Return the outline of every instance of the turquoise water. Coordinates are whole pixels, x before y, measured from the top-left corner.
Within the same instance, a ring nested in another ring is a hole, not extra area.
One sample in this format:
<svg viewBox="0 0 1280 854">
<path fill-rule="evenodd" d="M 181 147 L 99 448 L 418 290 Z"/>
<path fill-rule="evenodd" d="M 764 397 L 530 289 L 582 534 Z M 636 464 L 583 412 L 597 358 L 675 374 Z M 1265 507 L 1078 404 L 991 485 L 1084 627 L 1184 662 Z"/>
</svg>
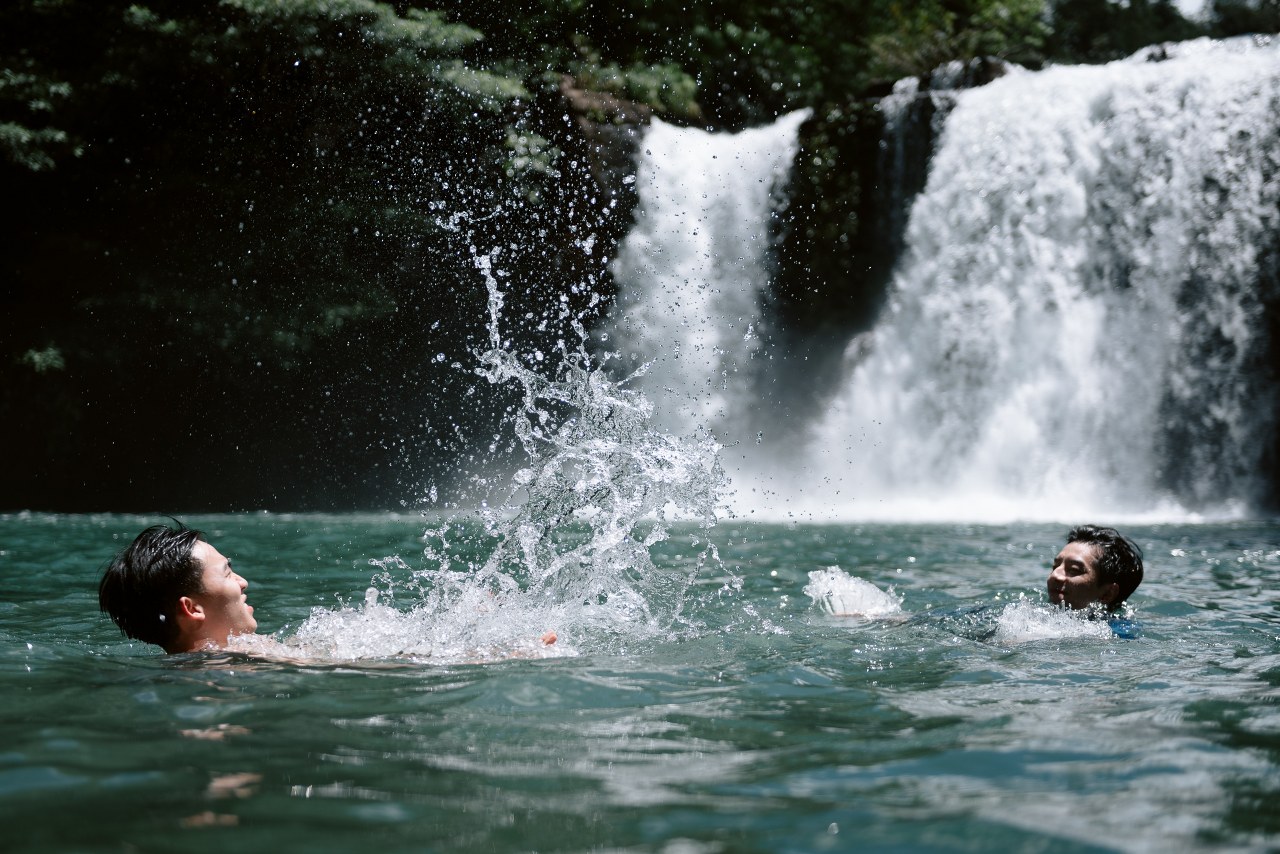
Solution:
<svg viewBox="0 0 1280 854">
<path fill-rule="evenodd" d="M 241 654 L 167 657 L 122 639 L 95 605 L 97 572 L 151 517 L 15 515 L 0 517 L 0 807 L 5 851 L 235 850 L 384 851 L 1259 851 L 1280 848 L 1280 523 L 1133 526 L 1148 559 L 1148 579 L 1132 600 L 1143 636 L 1123 641 L 1041 607 L 1043 582 L 1067 525 L 779 525 L 722 523 L 711 532 L 721 559 L 697 566 L 707 532 L 688 527 L 653 547 L 655 577 L 635 579 L 653 613 L 615 631 L 551 608 L 510 599 L 510 654 L 534 654 L 527 635 L 543 622 L 566 619 L 551 658 L 501 658 L 489 642 L 489 663 L 436 659 L 420 636 L 380 641 L 418 652 L 360 660 L 268 660 Z M 302 629 L 326 633 L 334 649 L 352 649 L 371 635 L 435 631 L 429 623 L 396 618 L 422 609 L 425 520 L 415 517 L 229 515 L 183 519 L 201 529 L 247 578 L 261 628 L 288 643 Z M 901 598 L 901 614 L 878 620 L 827 617 L 804 592 L 809 572 L 834 565 Z M 454 534 L 456 554 L 471 548 L 464 529 Z M 378 610 L 364 603 L 369 586 L 380 590 Z"/>
</svg>

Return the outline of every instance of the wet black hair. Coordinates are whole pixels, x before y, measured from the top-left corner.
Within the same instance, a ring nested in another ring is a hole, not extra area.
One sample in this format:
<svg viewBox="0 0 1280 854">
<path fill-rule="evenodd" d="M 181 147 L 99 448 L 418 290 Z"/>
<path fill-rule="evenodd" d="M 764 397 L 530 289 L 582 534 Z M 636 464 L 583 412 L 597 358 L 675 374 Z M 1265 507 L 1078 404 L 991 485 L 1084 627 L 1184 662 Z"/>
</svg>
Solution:
<svg viewBox="0 0 1280 854">
<path fill-rule="evenodd" d="M 99 608 L 109 615 L 125 636 L 169 649 L 178 639 L 177 609 L 180 597 L 199 593 L 202 588 L 201 567 L 191 554 L 195 545 L 204 535 L 175 520 L 176 528 L 158 524 L 142 531 L 127 548 L 115 557 L 105 569 L 99 585 Z"/>
<path fill-rule="evenodd" d="M 1072 529 L 1067 535 L 1066 543 L 1080 542 L 1098 547 L 1100 555 L 1097 563 L 1099 579 L 1102 584 L 1117 583 L 1118 595 L 1108 606 L 1109 610 L 1116 610 L 1136 589 L 1143 579 L 1144 571 L 1142 550 L 1134 541 L 1122 535 L 1113 528 L 1091 525 L 1081 525 Z"/>
</svg>

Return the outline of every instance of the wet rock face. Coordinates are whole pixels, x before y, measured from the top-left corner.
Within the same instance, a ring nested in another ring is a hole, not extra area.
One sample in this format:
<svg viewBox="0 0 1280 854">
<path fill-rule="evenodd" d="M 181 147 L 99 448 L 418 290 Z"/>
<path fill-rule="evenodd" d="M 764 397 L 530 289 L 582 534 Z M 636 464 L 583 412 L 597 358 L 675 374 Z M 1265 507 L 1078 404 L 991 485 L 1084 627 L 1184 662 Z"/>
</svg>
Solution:
<svg viewBox="0 0 1280 854">
<path fill-rule="evenodd" d="M 557 184 L 559 226 L 551 231 L 554 248 L 550 254 L 564 286 L 560 289 L 573 304 L 589 301 L 577 309 L 588 325 L 599 321 L 608 311 L 616 294 L 610 263 L 617 255 L 619 245 L 633 225 L 633 213 L 638 202 L 636 183 L 638 157 L 646 129 L 656 113 L 652 107 L 605 92 L 584 88 L 573 76 L 565 75 L 538 108 L 543 126 L 562 152 Z M 548 271 L 539 268 L 537 278 Z M 560 299 L 560 293 L 547 298 Z"/>
<path fill-rule="evenodd" d="M 590 90 L 579 87 L 576 80 L 570 75 L 564 75 L 561 79 L 559 90 L 571 109 L 581 117 L 587 117 L 598 123 L 606 122 L 614 124 L 645 124 L 652 118 L 654 111 L 650 106 L 629 100 L 604 92 Z"/>
<path fill-rule="evenodd" d="M 645 128 L 654 116 L 654 110 L 647 105 L 621 98 L 608 93 L 580 88 L 573 77 L 564 75 L 558 88 L 564 105 L 579 137 L 580 151 L 595 182 L 628 213 L 634 206 L 634 178 L 636 170 L 636 153 Z"/>
<path fill-rule="evenodd" d="M 796 381 L 782 383 L 787 399 L 778 403 L 797 413 L 820 410 L 829 391 L 843 374 L 849 341 L 874 326 L 895 262 L 901 252 L 910 204 L 924 186 L 935 142 L 960 90 L 984 85 L 1009 72 L 1008 64 L 995 58 L 946 63 L 928 74 L 867 91 L 851 101 L 819 110 L 801 127 L 801 149 L 791 173 L 773 235 L 777 258 L 770 308 L 776 321 L 774 339 L 779 349 L 774 362 L 783 370 L 796 369 Z M 807 399 L 796 398 L 807 388 Z"/>
</svg>

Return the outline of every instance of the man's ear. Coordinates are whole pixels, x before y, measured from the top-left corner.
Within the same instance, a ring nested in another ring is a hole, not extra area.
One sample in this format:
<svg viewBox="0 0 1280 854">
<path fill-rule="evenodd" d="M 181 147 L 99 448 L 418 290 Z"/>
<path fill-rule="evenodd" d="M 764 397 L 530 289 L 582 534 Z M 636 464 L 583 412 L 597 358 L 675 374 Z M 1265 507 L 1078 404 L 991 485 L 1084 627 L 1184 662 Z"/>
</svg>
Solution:
<svg viewBox="0 0 1280 854">
<path fill-rule="evenodd" d="M 190 621 L 203 622 L 206 616 L 202 605 L 186 595 L 179 598 L 179 606 L 177 614 L 179 621 L 184 623 Z"/>
<path fill-rule="evenodd" d="M 170 653 L 177 653 L 193 651 L 199 647 L 199 640 L 202 636 L 203 624 L 207 616 L 202 605 L 191 597 L 183 596 L 178 599 L 178 606 L 174 613 L 177 626 L 177 635 L 174 641 L 164 648 Z"/>
<path fill-rule="evenodd" d="M 1100 597 L 1100 601 L 1105 605 L 1109 606 L 1114 603 L 1119 593 L 1119 585 L 1115 582 L 1103 586 Z"/>
</svg>

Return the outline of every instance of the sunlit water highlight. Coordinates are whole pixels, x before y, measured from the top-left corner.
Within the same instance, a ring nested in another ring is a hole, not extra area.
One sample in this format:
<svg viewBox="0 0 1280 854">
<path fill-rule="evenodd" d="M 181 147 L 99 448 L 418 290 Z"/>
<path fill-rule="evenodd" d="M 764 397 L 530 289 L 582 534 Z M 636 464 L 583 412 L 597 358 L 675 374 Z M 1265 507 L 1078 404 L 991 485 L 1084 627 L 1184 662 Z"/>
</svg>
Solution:
<svg viewBox="0 0 1280 854">
<path fill-rule="evenodd" d="M 376 658 L 301 662 L 236 655 L 167 657 L 121 639 L 93 600 L 98 569 L 152 517 L 0 516 L 0 806 L 6 851 L 165 850 L 475 850 L 812 851 L 849 849 L 959 851 L 1266 851 L 1280 844 L 1275 802 L 1280 793 L 1280 548 L 1280 524 L 1139 526 L 1130 531 L 1148 553 L 1148 579 L 1132 600 L 1142 636 L 1128 641 L 1044 605 L 1043 582 L 1064 526 L 832 525 L 721 524 L 715 531 L 725 574 L 742 578 L 741 589 L 719 594 L 724 578 L 703 575 L 682 594 L 691 612 L 676 631 L 610 638 L 553 624 L 555 605 L 528 629 L 559 628 L 564 656 L 466 665 L 398 651 L 443 629 L 427 618 L 389 618 L 382 608 L 412 614 L 414 573 L 439 566 L 422 535 L 440 522 L 415 516 L 255 516 L 189 517 L 245 572 L 262 630 L 285 642 L 318 611 L 350 618 L 330 627 L 336 643 L 394 650 Z M 900 612 L 877 618 L 831 616 L 804 592 L 810 574 L 832 569 L 900 598 Z M 657 571 L 686 576 L 707 531 L 676 524 L 651 553 Z M 483 563 L 491 546 L 458 530 L 454 558 Z M 367 588 L 402 591 L 366 604 Z"/>
</svg>

